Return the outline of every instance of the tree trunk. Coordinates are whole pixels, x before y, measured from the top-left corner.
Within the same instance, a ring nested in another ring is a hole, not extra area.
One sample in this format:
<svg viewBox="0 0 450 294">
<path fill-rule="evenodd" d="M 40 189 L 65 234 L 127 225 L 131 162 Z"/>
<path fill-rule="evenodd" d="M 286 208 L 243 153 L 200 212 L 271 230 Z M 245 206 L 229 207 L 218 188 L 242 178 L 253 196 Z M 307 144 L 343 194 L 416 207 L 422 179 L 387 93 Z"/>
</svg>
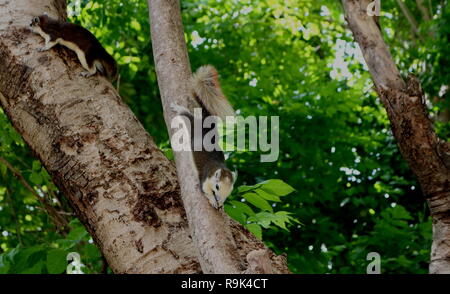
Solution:
<svg viewBox="0 0 450 294">
<path fill-rule="evenodd" d="M 0 3 L 0 103 L 14 126 L 41 161 L 58 187 L 69 200 L 77 214 L 101 249 L 113 271 L 117 273 L 199 273 L 200 269 L 196 256 L 196 252 L 189 234 L 184 210 L 180 198 L 175 167 L 157 147 L 130 110 L 121 100 L 117 92 L 107 80 L 101 77 L 82 78 L 79 74 L 83 70 L 74 54 L 67 49 L 57 48 L 41 53 L 36 50 L 42 46 L 43 39 L 27 30 L 33 16 L 43 13 L 45 8 L 50 16 L 65 16 L 65 1 L 45 1 L 13 0 Z"/>
<path fill-rule="evenodd" d="M 190 152 L 184 151 L 182 152 L 174 152 L 176 162 L 182 197 L 193 239 L 198 251 L 198 256 L 203 272 L 208 273 L 239 273 L 243 272 L 252 273 L 284 273 L 289 271 L 282 256 L 277 257 L 243 227 L 235 223 L 222 211 L 214 210 L 201 191 Z M 190 107 L 194 105 L 189 84 L 191 73 L 178 0 L 148 0 L 149 6 L 153 52 L 164 111 L 165 120 L 171 136 L 175 130 L 171 129 L 171 121 L 175 115 L 170 109 L 171 102 Z M 243 232 L 247 235 L 243 241 Z"/>
<path fill-rule="evenodd" d="M 366 14 L 366 7 L 372 1 L 368 0 L 357 1 L 353 0 L 342 0 L 348 24 L 361 49 L 375 84 L 376 90 L 387 111 L 391 124 L 393 134 L 396 139 L 401 153 L 418 179 L 429 206 L 433 221 L 433 241 L 431 253 L 431 260 L 429 269 L 430 273 L 450 273 L 450 143 L 440 140 L 435 133 L 424 102 L 424 96 L 418 80 L 411 75 L 406 82 L 402 78 L 391 56 L 380 31 L 372 18 Z"/>
</svg>

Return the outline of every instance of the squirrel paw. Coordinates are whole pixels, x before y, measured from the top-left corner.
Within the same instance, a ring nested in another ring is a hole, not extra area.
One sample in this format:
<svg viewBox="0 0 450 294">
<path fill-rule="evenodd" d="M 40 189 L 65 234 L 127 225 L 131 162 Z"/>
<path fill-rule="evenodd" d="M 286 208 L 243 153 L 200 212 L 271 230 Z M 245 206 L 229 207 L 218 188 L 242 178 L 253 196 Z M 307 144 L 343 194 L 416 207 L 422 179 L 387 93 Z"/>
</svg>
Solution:
<svg viewBox="0 0 450 294">
<path fill-rule="evenodd" d="M 81 72 L 80 75 L 81 76 L 87 78 L 92 76 L 96 73 L 85 72 Z"/>
<path fill-rule="evenodd" d="M 217 210 L 221 210 L 220 209 L 224 207 L 218 203 L 215 199 L 214 197 L 207 197 L 211 206 Z"/>
</svg>

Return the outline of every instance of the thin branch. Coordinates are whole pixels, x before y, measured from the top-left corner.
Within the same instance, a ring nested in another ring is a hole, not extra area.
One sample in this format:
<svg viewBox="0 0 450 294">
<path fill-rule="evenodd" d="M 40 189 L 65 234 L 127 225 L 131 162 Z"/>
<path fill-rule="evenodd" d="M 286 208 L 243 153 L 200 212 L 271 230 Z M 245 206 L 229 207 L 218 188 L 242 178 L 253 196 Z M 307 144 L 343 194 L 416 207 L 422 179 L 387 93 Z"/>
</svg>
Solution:
<svg viewBox="0 0 450 294">
<path fill-rule="evenodd" d="M 200 189 L 196 175 L 194 165 L 188 152 L 174 152 L 178 177 L 181 189 L 181 194 L 193 240 L 199 252 L 198 257 L 201 266 L 204 273 L 239 273 L 243 270 L 239 265 L 236 245 L 224 215 L 212 208 L 206 200 Z M 151 35 L 158 82 L 164 109 L 165 120 L 171 137 L 174 131 L 171 127 L 171 123 L 174 113 L 168 110 L 171 102 L 175 102 L 181 105 L 187 105 L 190 94 L 190 88 L 188 83 L 191 77 L 191 73 L 178 0 L 148 0 L 151 24 Z"/>
<path fill-rule="evenodd" d="M 431 20 L 431 16 L 427 7 L 425 6 L 424 1 L 425 0 L 416 0 L 417 5 L 423 16 L 423 18 L 425 21 L 429 21 Z"/>
<path fill-rule="evenodd" d="M 63 232 L 65 227 L 68 223 L 66 219 L 58 214 L 54 207 L 49 204 L 45 199 L 45 198 L 40 196 L 34 189 L 25 179 L 21 173 L 21 172 L 16 169 L 4 158 L 0 156 L 0 162 L 2 162 L 13 174 L 22 184 L 25 188 L 31 192 L 36 198 L 44 207 L 48 214 L 52 219 L 59 232 Z"/>
<path fill-rule="evenodd" d="M 20 230 L 21 230 L 19 222 L 16 211 L 14 205 L 13 199 L 12 199 L 10 190 L 7 186 L 6 188 L 6 194 L 11 210 L 11 214 L 15 224 L 16 235 L 19 242 L 19 244 L 23 246 L 23 242 L 21 236 Z"/>
<path fill-rule="evenodd" d="M 265 247 L 263 243 L 250 233 L 242 226 L 228 217 L 225 212 L 214 210 L 201 191 L 190 152 L 180 152 L 174 152 L 183 203 L 194 243 L 198 251 L 197 256 L 204 273 L 243 273 L 247 267 L 251 267 L 250 261 L 245 259 L 251 251 L 266 248 L 268 257 L 264 267 L 265 272 L 282 273 L 289 273 L 285 258 L 281 256 L 277 256 Z M 191 73 L 178 0 L 148 0 L 151 24 L 151 35 L 158 82 L 160 90 L 166 124 L 171 137 L 175 130 L 171 128 L 171 123 L 175 114 L 169 110 L 170 103 L 174 102 L 181 105 L 194 105 L 189 84 Z"/>
<path fill-rule="evenodd" d="M 401 10 L 405 16 L 409 23 L 415 35 L 417 35 L 423 42 L 423 39 L 420 33 L 418 28 L 418 24 L 414 17 L 408 8 L 404 3 L 402 0 L 396 0 Z"/>
</svg>

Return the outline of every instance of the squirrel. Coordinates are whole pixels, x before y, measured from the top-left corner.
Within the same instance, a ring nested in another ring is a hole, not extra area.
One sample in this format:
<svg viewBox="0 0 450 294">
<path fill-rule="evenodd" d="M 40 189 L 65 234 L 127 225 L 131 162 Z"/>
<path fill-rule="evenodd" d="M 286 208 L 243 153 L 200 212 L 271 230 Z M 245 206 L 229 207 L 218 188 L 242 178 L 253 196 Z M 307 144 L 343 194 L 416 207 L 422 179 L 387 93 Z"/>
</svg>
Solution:
<svg viewBox="0 0 450 294">
<path fill-rule="evenodd" d="M 62 45 L 72 50 L 76 53 L 79 60 L 83 68 L 88 71 L 80 74 L 84 77 L 89 77 L 95 75 L 98 71 L 101 75 L 106 76 L 112 83 L 116 80 L 118 76 L 117 64 L 113 57 L 106 51 L 94 35 L 86 29 L 76 24 L 60 21 L 52 18 L 45 14 L 33 18 L 30 26 L 31 31 L 40 35 L 45 41 L 45 46 L 39 49 L 40 52 L 48 50 L 58 44 Z"/>
<path fill-rule="evenodd" d="M 227 197 L 231 194 L 237 175 L 226 167 L 224 154 L 217 145 L 212 151 L 195 151 L 194 146 L 194 122 L 195 118 L 191 111 L 184 107 L 171 102 L 171 109 L 176 113 L 187 117 L 191 124 L 191 143 L 193 158 L 199 179 L 201 190 L 214 208 L 218 209 L 222 208 Z M 207 65 L 199 68 L 193 76 L 190 82 L 193 96 L 200 105 L 202 109 L 202 134 L 202 142 L 206 134 L 213 130 L 218 138 L 217 133 L 216 122 L 210 127 L 204 127 L 203 123 L 206 118 L 210 116 L 216 116 L 225 121 L 226 116 L 234 116 L 234 111 L 221 89 L 216 69 L 212 65 Z"/>
</svg>

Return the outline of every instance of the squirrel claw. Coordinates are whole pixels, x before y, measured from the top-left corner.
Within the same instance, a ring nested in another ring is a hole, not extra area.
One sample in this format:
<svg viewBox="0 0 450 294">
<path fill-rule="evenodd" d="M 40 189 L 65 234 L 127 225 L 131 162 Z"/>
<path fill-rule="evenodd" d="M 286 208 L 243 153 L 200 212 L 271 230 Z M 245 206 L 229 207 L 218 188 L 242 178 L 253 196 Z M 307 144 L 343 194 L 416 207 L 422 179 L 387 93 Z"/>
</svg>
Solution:
<svg viewBox="0 0 450 294">
<path fill-rule="evenodd" d="M 82 72 L 81 71 L 80 76 L 87 78 L 93 76 L 94 74 L 87 72 Z"/>
</svg>

